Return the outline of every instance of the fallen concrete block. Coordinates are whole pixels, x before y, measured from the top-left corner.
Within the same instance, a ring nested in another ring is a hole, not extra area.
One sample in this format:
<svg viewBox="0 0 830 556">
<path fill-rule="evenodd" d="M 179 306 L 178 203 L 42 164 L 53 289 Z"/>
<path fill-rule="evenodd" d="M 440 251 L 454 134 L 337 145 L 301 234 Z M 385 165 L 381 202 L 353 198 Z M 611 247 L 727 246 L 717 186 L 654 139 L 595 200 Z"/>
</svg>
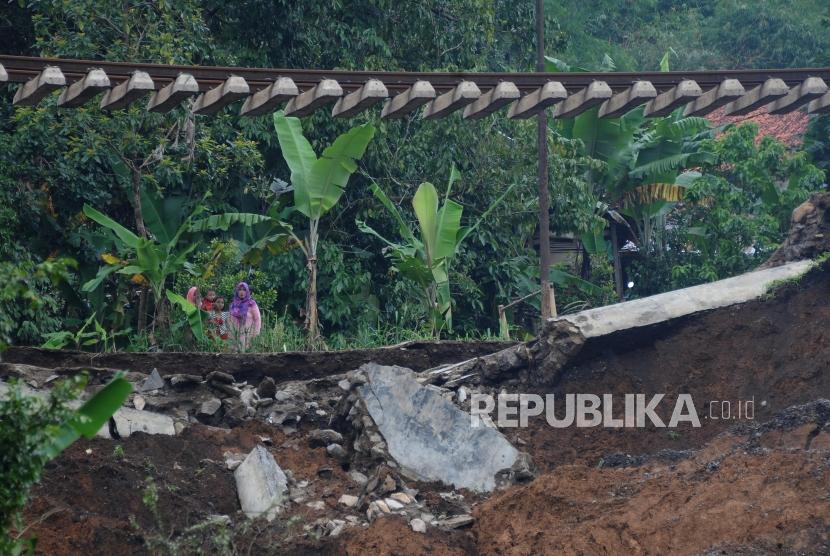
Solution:
<svg viewBox="0 0 830 556">
<path fill-rule="evenodd" d="M 564 320 L 574 324 L 586 338 L 604 336 L 618 331 L 652 325 L 691 314 L 745 302 L 761 297 L 774 282 L 794 278 L 802 275 L 813 267 L 813 262 L 808 260 L 790 263 L 785 265 L 749 273 L 726 279 L 630 301 L 580 312 L 558 318 L 552 320 Z"/>
<path fill-rule="evenodd" d="M 174 420 L 169 416 L 147 411 L 142 411 L 126 407 L 122 407 L 116 411 L 113 417 L 118 435 L 123 438 L 126 438 L 137 432 L 141 432 L 152 435 L 159 434 L 172 436 L 176 434 Z"/>
<path fill-rule="evenodd" d="M 287 477 L 274 458 L 263 445 L 257 445 L 234 472 L 238 495 L 243 512 L 250 518 L 263 516 L 270 521 L 281 511 L 283 503 L 288 499 Z"/>
<path fill-rule="evenodd" d="M 367 383 L 358 388 L 358 393 L 387 444 L 389 455 L 393 457 L 405 474 L 416 480 L 441 481 L 446 484 L 478 491 L 491 491 L 496 487 L 495 475 L 501 470 L 512 466 L 519 453 L 498 430 L 482 425 L 473 427 L 471 416 L 443 397 L 440 392 L 423 386 L 415 380 L 414 373 L 407 368 L 382 366 L 370 363 L 360 367 L 367 377 Z"/>
</svg>

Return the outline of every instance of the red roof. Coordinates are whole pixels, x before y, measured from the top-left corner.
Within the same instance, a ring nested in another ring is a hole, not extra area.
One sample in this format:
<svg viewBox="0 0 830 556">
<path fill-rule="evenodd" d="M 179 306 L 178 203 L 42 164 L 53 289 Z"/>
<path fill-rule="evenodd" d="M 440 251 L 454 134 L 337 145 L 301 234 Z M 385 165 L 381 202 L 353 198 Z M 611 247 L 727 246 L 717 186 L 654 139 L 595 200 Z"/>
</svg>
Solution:
<svg viewBox="0 0 830 556">
<path fill-rule="evenodd" d="M 767 114 L 766 107 L 762 107 L 749 114 L 741 116 L 724 116 L 725 108 L 721 108 L 708 115 L 707 119 L 716 127 L 731 123 L 738 124 L 748 122 L 752 122 L 758 125 L 759 131 L 755 142 L 759 142 L 764 136 L 771 136 L 790 147 L 796 147 L 800 146 L 810 118 L 806 113 L 799 110 L 787 114 L 777 115 Z"/>
</svg>

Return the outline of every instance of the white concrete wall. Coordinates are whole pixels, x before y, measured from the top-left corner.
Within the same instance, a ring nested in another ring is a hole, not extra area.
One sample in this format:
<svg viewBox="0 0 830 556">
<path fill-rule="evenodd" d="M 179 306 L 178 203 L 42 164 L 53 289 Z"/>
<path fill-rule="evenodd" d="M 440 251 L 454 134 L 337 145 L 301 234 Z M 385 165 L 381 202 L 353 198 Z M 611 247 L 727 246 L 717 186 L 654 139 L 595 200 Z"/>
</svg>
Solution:
<svg viewBox="0 0 830 556">
<path fill-rule="evenodd" d="M 622 330 L 656 324 L 695 313 L 750 301 L 764 295 L 773 282 L 794 278 L 804 274 L 813 267 L 813 261 L 804 260 L 773 268 L 756 271 L 714 282 L 673 291 L 644 298 L 584 311 L 560 317 L 552 320 L 566 320 L 577 326 L 586 338 L 602 336 Z"/>
</svg>

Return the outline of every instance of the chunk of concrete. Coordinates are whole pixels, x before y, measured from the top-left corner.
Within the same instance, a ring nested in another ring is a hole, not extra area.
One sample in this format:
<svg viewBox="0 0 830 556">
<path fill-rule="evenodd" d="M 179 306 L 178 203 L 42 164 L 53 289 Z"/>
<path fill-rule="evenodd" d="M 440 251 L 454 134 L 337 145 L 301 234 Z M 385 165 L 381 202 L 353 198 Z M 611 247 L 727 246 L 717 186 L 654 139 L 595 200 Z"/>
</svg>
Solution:
<svg viewBox="0 0 830 556">
<path fill-rule="evenodd" d="M 160 389 L 164 387 L 165 383 L 163 379 L 155 368 L 154 368 L 150 376 L 145 380 L 140 389 L 141 392 L 146 392 L 148 391 Z"/>
<path fill-rule="evenodd" d="M 141 432 L 153 435 L 167 435 L 172 436 L 176 434 L 174 420 L 170 417 L 166 415 L 146 411 L 142 411 L 126 407 L 122 407 L 116 411 L 113 417 L 118 435 L 123 438 L 128 437 L 137 432 Z"/>
<path fill-rule="evenodd" d="M 211 417 L 217 413 L 222 405 L 221 400 L 215 397 L 211 397 L 201 403 L 197 416 L 204 417 Z"/>
<path fill-rule="evenodd" d="M 253 518 L 263 516 L 270 521 L 281 511 L 283 503 L 288 499 L 287 477 L 274 458 L 264 446 L 257 445 L 234 472 L 237 490 L 242 510 L 248 517 Z"/>
<path fill-rule="evenodd" d="M 412 371 L 401 367 L 382 366 L 371 363 L 361 366 L 367 377 L 367 383 L 358 388 L 358 393 L 387 444 L 389 453 L 396 461 L 405 474 L 416 480 L 437 481 L 477 491 L 491 491 L 496 487 L 495 475 L 501 470 L 512 466 L 519 453 L 498 430 L 480 424 L 474 427 L 472 417 L 444 398 L 438 391 L 423 386 L 417 382 Z"/>
</svg>

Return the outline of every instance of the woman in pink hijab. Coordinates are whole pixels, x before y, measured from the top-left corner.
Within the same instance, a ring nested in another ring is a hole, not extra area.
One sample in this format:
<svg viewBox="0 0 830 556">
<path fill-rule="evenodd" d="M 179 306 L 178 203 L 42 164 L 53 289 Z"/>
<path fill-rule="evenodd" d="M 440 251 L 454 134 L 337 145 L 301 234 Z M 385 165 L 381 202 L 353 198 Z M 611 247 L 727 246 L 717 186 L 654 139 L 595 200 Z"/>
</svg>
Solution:
<svg viewBox="0 0 830 556">
<path fill-rule="evenodd" d="M 201 307 L 202 301 L 201 296 L 198 287 L 194 286 L 189 289 L 187 293 L 186 298 L 189 302 L 197 307 Z"/>
<path fill-rule="evenodd" d="M 228 323 L 231 337 L 234 341 L 236 350 L 242 352 L 248 349 L 253 338 L 259 335 L 261 330 L 261 315 L 257 304 L 251 295 L 249 286 L 245 282 L 241 282 L 235 288 L 234 297 L 230 307 Z"/>
</svg>

